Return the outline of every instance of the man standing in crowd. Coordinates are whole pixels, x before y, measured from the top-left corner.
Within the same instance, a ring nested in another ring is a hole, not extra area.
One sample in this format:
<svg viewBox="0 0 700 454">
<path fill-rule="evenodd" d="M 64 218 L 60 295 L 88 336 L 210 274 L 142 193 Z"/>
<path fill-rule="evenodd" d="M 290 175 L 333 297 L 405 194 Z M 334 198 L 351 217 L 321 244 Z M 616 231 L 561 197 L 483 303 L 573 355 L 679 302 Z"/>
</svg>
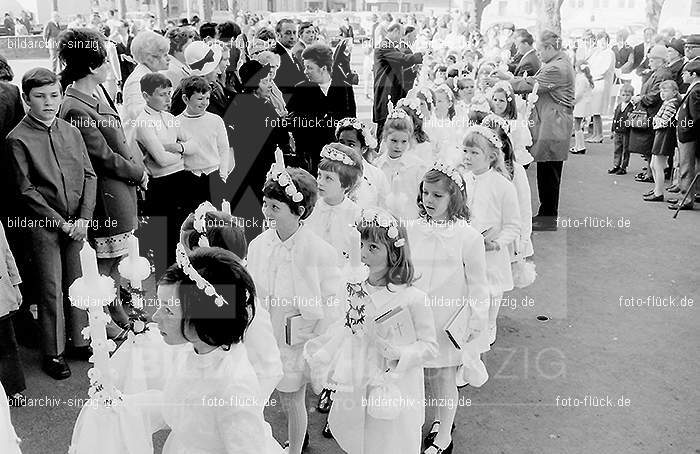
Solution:
<svg viewBox="0 0 700 454">
<path fill-rule="evenodd" d="M 630 69 L 635 71 L 636 75 L 642 78 L 642 85 L 650 75 L 652 71 L 649 68 L 647 55 L 649 51 L 654 45 L 653 41 L 655 30 L 649 27 L 644 29 L 644 41 L 636 46 L 634 48 L 633 52 L 634 58 L 632 66 Z"/>
<path fill-rule="evenodd" d="M 404 70 L 423 61 L 423 53 L 406 52 L 399 47 L 399 41 L 403 35 L 403 29 L 400 23 L 392 23 L 387 29 L 386 38 L 380 42 L 374 53 L 374 95 L 373 120 L 377 125 L 377 138 L 380 142 L 384 124 L 388 115 L 388 102 L 390 97 L 394 105 L 403 97 L 405 84 L 403 76 Z"/>
<path fill-rule="evenodd" d="M 61 32 L 61 27 L 59 23 L 60 17 L 58 11 L 53 11 L 51 18 L 46 25 L 43 32 L 43 37 L 49 53 L 52 71 L 57 74 L 62 70 L 58 55 L 57 43 L 58 43 L 57 37 Z"/>
<path fill-rule="evenodd" d="M 295 61 L 299 67 L 303 68 L 304 64 L 303 63 L 302 53 L 305 48 L 313 44 L 316 40 L 316 30 L 312 22 L 302 22 L 299 26 L 299 39 L 292 49 L 292 53 Z"/>
<path fill-rule="evenodd" d="M 280 56 L 280 66 L 278 69 L 274 80 L 276 85 L 285 96 L 285 101 L 288 101 L 295 85 L 305 80 L 303 70 L 297 64 L 293 56 L 292 50 L 297 42 L 297 28 L 295 23 L 290 19 L 285 18 L 280 20 L 276 25 L 277 43 L 272 51 Z"/>
<path fill-rule="evenodd" d="M 527 93 L 532 91 L 535 82 L 539 83 L 538 99 L 534 107 L 531 129 L 533 144 L 530 151 L 537 165 L 537 182 L 540 205 L 539 210 L 532 223 L 533 230 L 548 230 L 553 231 L 557 229 L 558 206 L 563 162 L 567 159 L 573 125 L 573 112 L 575 79 L 572 65 L 566 53 L 561 50 L 561 38 L 551 31 L 543 31 L 537 44 L 537 51 L 543 64 L 539 72 L 533 76 L 515 78 L 507 73 L 498 71 L 493 74 L 500 78 L 509 80 L 515 93 Z"/>
<path fill-rule="evenodd" d="M 520 56 L 511 71 L 517 77 L 523 77 L 525 74 L 530 75 L 535 75 L 540 68 L 541 63 L 533 46 L 534 42 L 533 36 L 526 30 L 522 30 L 515 38 L 514 42 L 516 47 L 516 56 Z"/>
</svg>

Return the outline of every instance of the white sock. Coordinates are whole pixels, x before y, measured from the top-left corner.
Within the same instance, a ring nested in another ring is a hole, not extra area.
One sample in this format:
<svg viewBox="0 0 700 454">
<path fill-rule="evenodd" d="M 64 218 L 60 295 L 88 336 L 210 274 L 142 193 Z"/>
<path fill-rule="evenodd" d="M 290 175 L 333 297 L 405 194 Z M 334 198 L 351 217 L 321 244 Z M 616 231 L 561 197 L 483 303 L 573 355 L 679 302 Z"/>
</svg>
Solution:
<svg viewBox="0 0 700 454">
<path fill-rule="evenodd" d="M 289 454 L 300 454 L 302 449 L 303 443 L 307 429 L 308 421 L 308 417 L 305 405 L 305 393 L 306 387 L 302 386 L 300 390 L 290 393 L 284 393 L 280 392 L 281 399 L 287 415 L 288 421 Z"/>
</svg>

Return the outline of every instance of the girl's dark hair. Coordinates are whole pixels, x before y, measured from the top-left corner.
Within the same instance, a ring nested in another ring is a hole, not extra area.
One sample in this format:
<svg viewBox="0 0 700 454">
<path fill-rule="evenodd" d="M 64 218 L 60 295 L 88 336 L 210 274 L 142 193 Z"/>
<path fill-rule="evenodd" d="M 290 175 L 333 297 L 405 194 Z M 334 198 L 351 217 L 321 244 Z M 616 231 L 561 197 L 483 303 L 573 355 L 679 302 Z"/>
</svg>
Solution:
<svg viewBox="0 0 700 454">
<path fill-rule="evenodd" d="M 408 106 L 403 105 L 399 108 L 401 108 L 410 116 L 413 123 L 414 129 L 413 133 L 415 138 L 416 143 L 424 143 L 429 141 L 429 137 L 427 133 L 423 130 L 423 119 L 417 115 L 417 113 L 412 108 Z"/>
<path fill-rule="evenodd" d="M 11 82 L 14 78 L 14 74 L 7 60 L 0 54 L 0 81 L 6 81 Z"/>
<path fill-rule="evenodd" d="M 397 285 L 410 285 L 415 281 L 414 272 L 406 230 L 404 226 L 399 223 L 398 230 L 399 234 L 396 239 L 389 239 L 387 228 L 381 227 L 377 224 L 363 221 L 358 227 L 361 237 L 361 241 L 366 241 L 383 244 L 387 250 L 388 271 L 385 277 L 387 290 L 390 284 Z M 402 247 L 397 247 L 393 244 L 400 238 L 405 239 L 405 243 Z"/>
<path fill-rule="evenodd" d="M 63 32 L 59 37 L 58 49 L 59 57 L 65 65 L 64 69 L 61 73 L 61 84 L 64 89 L 70 84 L 81 79 L 91 73 L 91 71 L 103 65 L 107 57 L 107 53 L 104 45 L 105 37 L 95 30 L 84 28 L 70 29 Z"/>
<path fill-rule="evenodd" d="M 493 92 L 492 97 L 497 93 L 502 93 L 506 98 L 507 105 L 505 110 L 503 114 L 504 118 L 508 119 L 513 120 L 517 119 L 517 108 L 515 100 L 515 96 L 513 94 L 509 94 L 505 89 L 501 87 L 496 87 Z"/>
<path fill-rule="evenodd" d="M 177 264 L 170 266 L 160 280 L 159 285 L 179 284 L 178 297 L 182 310 L 181 333 L 187 340 L 187 327 L 192 328 L 203 342 L 214 347 L 222 347 L 226 350 L 243 340 L 245 332 L 255 316 L 255 288 L 251 277 L 233 253 L 220 248 L 200 248 L 189 254 L 189 260 L 196 271 L 213 286 L 218 294 L 225 299 L 226 303 L 217 307 L 214 296 L 209 296 L 192 281 Z"/>
<path fill-rule="evenodd" d="M 338 128 L 335 139 L 339 142 L 341 133 L 345 131 L 352 131 L 356 133 L 357 140 L 360 144 L 362 150 L 368 147 L 363 133 L 355 128 L 351 125 L 345 125 L 347 126 L 342 126 Z"/>
<path fill-rule="evenodd" d="M 301 202 L 293 202 L 292 197 L 285 193 L 285 188 L 280 185 L 276 180 L 268 179 L 265 183 L 263 189 L 263 196 L 274 199 L 286 204 L 295 215 L 300 216 L 302 220 L 307 219 L 312 212 L 318 197 L 318 188 L 316 180 L 309 172 L 303 169 L 287 167 L 287 171 L 291 178 L 295 187 L 302 194 L 303 198 Z M 305 208 L 302 214 L 301 207 Z"/>
<path fill-rule="evenodd" d="M 424 176 L 419 185 L 419 189 L 417 199 L 417 204 L 419 212 L 419 216 L 424 219 L 429 220 L 428 216 L 422 201 L 422 193 L 424 183 L 436 183 L 441 182 L 449 195 L 449 201 L 447 209 L 448 220 L 453 221 L 457 219 L 461 219 L 467 221 L 469 220 L 469 211 L 467 205 L 467 200 L 466 185 L 461 189 L 450 177 L 438 170 L 430 169 Z"/>
<path fill-rule="evenodd" d="M 503 129 L 501 126 L 494 122 L 486 120 L 488 121 L 484 124 L 495 132 L 503 144 L 502 153 L 506 174 L 505 176 L 512 181 L 514 174 L 514 152 L 512 143 L 508 134 Z"/>
<path fill-rule="evenodd" d="M 362 179 L 363 171 L 362 157 L 355 149 L 348 147 L 348 150 L 336 150 L 346 155 L 353 161 L 354 165 L 349 165 L 339 161 L 325 158 L 321 159 L 318 166 L 318 170 L 322 170 L 335 173 L 338 175 L 341 186 L 346 194 L 355 189 Z"/>
</svg>

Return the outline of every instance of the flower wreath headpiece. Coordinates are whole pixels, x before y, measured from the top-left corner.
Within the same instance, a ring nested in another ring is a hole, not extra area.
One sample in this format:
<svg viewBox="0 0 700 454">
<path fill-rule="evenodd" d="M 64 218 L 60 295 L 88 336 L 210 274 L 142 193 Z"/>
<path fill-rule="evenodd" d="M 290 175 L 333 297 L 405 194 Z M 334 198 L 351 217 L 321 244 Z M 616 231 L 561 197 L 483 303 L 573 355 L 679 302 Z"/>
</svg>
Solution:
<svg viewBox="0 0 700 454">
<path fill-rule="evenodd" d="M 454 97 L 454 94 L 451 88 L 447 85 L 443 83 L 443 84 L 438 85 L 435 89 L 436 93 L 438 91 L 442 91 L 446 93 L 450 101 L 453 101 Z"/>
<path fill-rule="evenodd" d="M 503 144 L 496 134 L 493 130 L 485 126 L 479 125 L 473 125 L 466 129 L 466 134 L 469 134 L 470 132 L 478 134 L 484 137 L 492 143 L 496 148 L 500 150 L 503 148 Z"/>
<path fill-rule="evenodd" d="M 340 120 L 337 124 L 335 133 L 337 138 L 341 128 L 351 127 L 358 131 L 358 133 L 362 134 L 366 145 L 370 148 L 376 148 L 377 144 L 374 136 L 370 133 L 365 124 L 360 121 L 357 118 L 347 117 Z"/>
<path fill-rule="evenodd" d="M 330 160 L 337 161 L 349 166 L 356 166 L 355 162 L 346 154 L 334 148 L 329 144 L 323 147 L 320 154 L 321 158 L 326 158 Z"/>
<path fill-rule="evenodd" d="M 418 93 L 421 93 L 426 98 L 426 102 L 429 104 L 434 104 L 433 95 L 432 91 L 427 87 L 423 86 L 423 87 L 419 88 Z"/>
<path fill-rule="evenodd" d="M 403 98 L 398 101 L 396 107 L 407 107 L 411 109 L 419 118 L 423 119 L 423 114 L 421 109 L 420 100 L 416 98 L 412 97 L 408 98 Z"/>
<path fill-rule="evenodd" d="M 295 187 L 293 180 L 285 168 L 276 162 L 274 162 L 267 174 L 267 180 L 271 180 L 277 182 L 284 190 L 287 195 L 296 203 L 300 203 L 303 199 L 303 194 Z"/>
<path fill-rule="evenodd" d="M 198 242 L 199 247 L 209 247 L 209 244 L 206 229 L 206 214 L 209 212 L 214 212 L 218 210 L 208 201 L 205 201 L 198 206 L 194 213 L 194 217 L 195 219 L 193 224 L 194 230 L 200 234 Z"/>
<path fill-rule="evenodd" d="M 400 247 L 404 246 L 406 242 L 405 238 L 399 238 L 398 222 L 395 219 L 380 211 L 375 209 L 363 209 L 361 215 L 358 225 L 367 225 L 374 224 L 386 230 L 388 239 L 394 240 L 394 247 Z"/>
<path fill-rule="evenodd" d="M 489 123 L 496 124 L 502 128 L 506 133 L 510 133 L 510 123 L 506 119 L 492 113 L 490 113 L 483 118 L 481 125 L 488 127 Z"/>
<path fill-rule="evenodd" d="M 499 88 L 504 90 L 506 94 L 506 98 L 508 102 L 512 101 L 513 92 L 512 87 L 509 82 L 505 81 L 500 81 L 495 84 L 494 84 L 493 88 L 494 90 Z"/>
<path fill-rule="evenodd" d="M 176 262 L 183 271 L 196 285 L 201 291 L 202 289 L 207 296 L 215 297 L 215 304 L 219 307 L 229 303 L 221 296 L 217 293 L 213 285 L 203 278 L 192 265 L 186 252 L 184 246 L 179 242 L 176 247 Z"/>
<path fill-rule="evenodd" d="M 461 175 L 457 170 L 446 163 L 442 161 L 437 161 L 432 165 L 431 170 L 436 170 L 442 173 L 447 176 L 455 182 L 460 189 L 464 189 L 464 181 Z"/>
<path fill-rule="evenodd" d="M 395 108 L 390 96 L 389 95 L 388 106 L 388 112 L 387 119 L 406 119 L 410 117 L 406 111 L 400 108 Z"/>
</svg>

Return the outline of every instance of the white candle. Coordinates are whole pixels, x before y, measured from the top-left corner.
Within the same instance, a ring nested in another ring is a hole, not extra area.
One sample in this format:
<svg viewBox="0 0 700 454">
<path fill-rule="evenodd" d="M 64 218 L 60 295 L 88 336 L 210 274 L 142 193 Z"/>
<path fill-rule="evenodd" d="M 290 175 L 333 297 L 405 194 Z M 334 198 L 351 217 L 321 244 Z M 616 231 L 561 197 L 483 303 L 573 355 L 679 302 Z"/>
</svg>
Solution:
<svg viewBox="0 0 700 454">
<path fill-rule="evenodd" d="M 355 227 L 351 227 L 352 236 L 352 241 L 351 248 L 349 252 L 350 258 L 350 264 L 352 268 L 359 268 L 361 265 L 361 238 L 360 233 Z"/>
<path fill-rule="evenodd" d="M 231 209 L 230 202 L 224 199 L 222 202 L 221 211 L 228 215 L 231 215 Z"/>
<path fill-rule="evenodd" d="M 96 255 L 95 251 L 91 248 L 87 241 L 84 241 L 83 246 L 79 254 L 80 258 L 81 268 L 83 277 L 87 279 L 93 280 L 98 277 L 98 269 L 97 264 Z"/>
<path fill-rule="evenodd" d="M 284 159 L 282 150 L 278 147 L 275 151 L 275 161 L 281 168 L 283 171 L 285 168 Z"/>
<path fill-rule="evenodd" d="M 138 239 L 135 235 L 131 235 L 128 240 L 128 259 L 130 263 L 129 263 L 133 271 L 136 266 L 136 261 L 139 256 L 139 246 Z M 141 287 L 141 281 L 133 279 L 130 282 L 131 287 L 140 291 Z"/>
</svg>

